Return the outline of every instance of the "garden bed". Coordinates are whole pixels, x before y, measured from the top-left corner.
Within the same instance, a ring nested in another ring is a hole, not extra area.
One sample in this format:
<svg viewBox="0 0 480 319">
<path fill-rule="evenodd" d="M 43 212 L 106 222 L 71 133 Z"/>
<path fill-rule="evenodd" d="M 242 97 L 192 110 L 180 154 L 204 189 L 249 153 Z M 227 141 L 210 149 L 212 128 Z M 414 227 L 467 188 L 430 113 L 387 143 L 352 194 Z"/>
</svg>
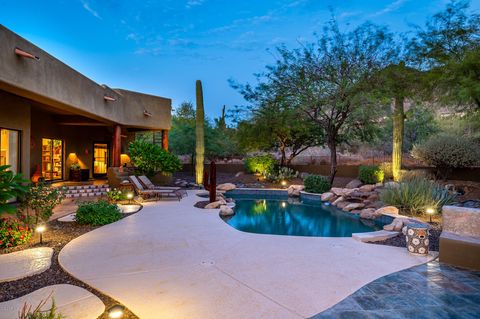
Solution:
<svg viewBox="0 0 480 319">
<path fill-rule="evenodd" d="M 8 253 L 36 247 L 50 247 L 54 250 L 51 267 L 43 273 L 9 282 L 0 283 L 0 302 L 15 299 L 46 286 L 58 284 L 70 284 L 81 287 L 91 292 L 102 300 L 107 310 L 114 305 L 121 303 L 96 290 L 84 283 L 76 279 L 63 270 L 58 261 L 58 255 L 62 248 L 70 241 L 80 236 L 101 226 L 80 225 L 75 222 L 68 222 L 50 221 L 47 225 L 47 230 L 43 235 L 43 244 L 39 243 L 38 234 L 34 234 L 30 242 L 13 248 L 3 250 L 2 253 Z M 123 318 L 130 319 L 134 319 L 139 318 L 126 308 Z M 109 317 L 106 310 L 100 319 L 105 319 Z M 135 213 L 124 214 L 125 218 Z"/>
</svg>

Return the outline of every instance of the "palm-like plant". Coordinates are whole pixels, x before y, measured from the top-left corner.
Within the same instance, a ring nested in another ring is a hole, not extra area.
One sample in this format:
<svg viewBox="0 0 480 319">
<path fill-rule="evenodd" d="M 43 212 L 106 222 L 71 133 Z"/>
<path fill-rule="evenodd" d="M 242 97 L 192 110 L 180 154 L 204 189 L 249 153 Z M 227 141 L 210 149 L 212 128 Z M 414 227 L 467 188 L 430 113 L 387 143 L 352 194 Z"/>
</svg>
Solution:
<svg viewBox="0 0 480 319">
<path fill-rule="evenodd" d="M 15 207 L 9 203 L 13 199 L 20 196 L 24 195 L 28 191 L 28 187 L 26 186 L 27 180 L 23 179 L 22 174 L 17 174 L 9 170 L 10 165 L 2 165 L 0 168 L 0 212 L 7 212 L 11 213 L 15 211 Z"/>
</svg>

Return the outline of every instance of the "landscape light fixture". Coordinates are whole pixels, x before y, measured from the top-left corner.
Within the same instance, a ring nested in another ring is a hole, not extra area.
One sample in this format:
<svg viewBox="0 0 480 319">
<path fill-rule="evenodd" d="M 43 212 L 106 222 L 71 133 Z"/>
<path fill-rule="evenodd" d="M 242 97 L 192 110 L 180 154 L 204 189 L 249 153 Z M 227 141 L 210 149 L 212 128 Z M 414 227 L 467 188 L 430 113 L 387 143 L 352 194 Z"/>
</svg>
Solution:
<svg viewBox="0 0 480 319">
<path fill-rule="evenodd" d="M 128 192 L 126 196 L 129 201 L 129 203 L 130 205 L 134 196 L 132 192 Z"/>
<path fill-rule="evenodd" d="M 432 223 L 432 215 L 435 214 L 435 209 L 431 207 L 430 207 L 426 209 L 426 213 L 430 216 L 430 223 Z"/>
<path fill-rule="evenodd" d="M 282 202 L 281 204 L 282 208 L 286 208 L 287 204 L 286 206 L 286 202 Z"/>
<path fill-rule="evenodd" d="M 108 311 L 108 317 L 111 318 L 117 319 L 118 318 L 122 318 L 124 314 L 125 307 L 121 305 L 113 305 Z"/>
<path fill-rule="evenodd" d="M 117 100 L 116 98 L 106 95 L 104 95 L 104 100 L 107 101 L 113 102 Z"/>
<path fill-rule="evenodd" d="M 287 184 L 287 181 L 286 180 L 282 180 L 281 183 L 281 184 L 284 188 Z"/>
<path fill-rule="evenodd" d="M 41 60 L 40 59 L 39 57 L 32 54 L 21 49 L 17 47 L 16 47 L 14 51 L 16 55 L 26 58 L 33 59 L 37 61 Z"/>
<path fill-rule="evenodd" d="M 40 244 L 43 244 L 43 233 L 46 229 L 46 226 L 44 225 L 40 225 L 36 227 L 35 231 L 39 233 L 40 237 Z"/>
</svg>

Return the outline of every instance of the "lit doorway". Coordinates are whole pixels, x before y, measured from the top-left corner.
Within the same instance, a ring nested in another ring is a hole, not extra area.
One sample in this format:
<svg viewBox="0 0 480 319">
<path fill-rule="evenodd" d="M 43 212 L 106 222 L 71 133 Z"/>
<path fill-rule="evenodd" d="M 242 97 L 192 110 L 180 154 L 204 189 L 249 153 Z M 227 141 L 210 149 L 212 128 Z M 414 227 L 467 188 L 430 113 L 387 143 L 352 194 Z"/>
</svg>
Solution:
<svg viewBox="0 0 480 319">
<path fill-rule="evenodd" d="M 64 163 L 63 154 L 64 144 L 62 140 L 45 138 L 42 138 L 42 175 L 45 180 L 59 180 L 63 179 L 63 167 Z"/>
<path fill-rule="evenodd" d="M 109 160 L 109 147 L 107 143 L 95 143 L 94 145 L 93 162 L 93 176 L 96 177 L 104 177 L 107 173 L 108 164 Z"/>
</svg>

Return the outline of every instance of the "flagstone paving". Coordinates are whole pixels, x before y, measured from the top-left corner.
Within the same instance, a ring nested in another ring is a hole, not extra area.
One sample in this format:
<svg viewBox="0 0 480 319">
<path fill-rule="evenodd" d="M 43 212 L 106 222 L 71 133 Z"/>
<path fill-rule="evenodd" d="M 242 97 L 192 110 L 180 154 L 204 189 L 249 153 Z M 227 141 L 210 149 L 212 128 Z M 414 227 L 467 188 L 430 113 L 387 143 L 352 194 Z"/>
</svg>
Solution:
<svg viewBox="0 0 480 319">
<path fill-rule="evenodd" d="M 372 318 L 401 319 L 428 319 L 432 318 L 441 319 L 445 318 L 474 319 L 480 318 L 480 272 L 470 271 L 446 265 L 435 261 L 395 273 L 376 280 L 363 287 L 339 303 L 327 310 L 310 319 L 362 318 L 367 319 Z"/>
<path fill-rule="evenodd" d="M 361 243 L 349 237 L 335 238 L 266 235 L 241 232 L 227 225 L 218 215 L 218 210 L 205 210 L 192 207 L 200 198 L 194 195 L 194 191 L 189 191 L 189 196 L 178 202 L 145 203 L 144 208 L 138 213 L 80 236 L 66 245 L 59 255 L 59 263 L 69 273 L 125 305 L 142 319 L 197 318 L 303 318 L 310 317 L 330 307 L 371 281 L 391 273 L 426 262 L 432 258 L 412 256 L 403 248 Z"/>
<path fill-rule="evenodd" d="M 0 255 L 0 282 L 4 282 L 11 281 L 30 276 L 41 273 L 50 268 L 51 264 L 51 260 L 53 253 L 53 249 L 48 247 L 40 247 L 20 251 L 2 255 Z"/>
</svg>

